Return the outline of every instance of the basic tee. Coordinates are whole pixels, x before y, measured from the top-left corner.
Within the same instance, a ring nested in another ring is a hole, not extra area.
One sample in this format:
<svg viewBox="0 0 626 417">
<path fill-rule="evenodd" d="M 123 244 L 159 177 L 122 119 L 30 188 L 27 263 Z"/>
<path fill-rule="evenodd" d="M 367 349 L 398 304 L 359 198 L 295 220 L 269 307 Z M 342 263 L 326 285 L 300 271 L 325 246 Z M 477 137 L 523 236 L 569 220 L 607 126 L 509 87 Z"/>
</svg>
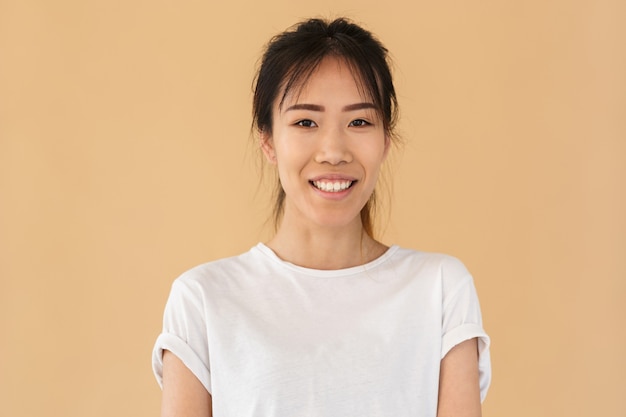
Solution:
<svg viewBox="0 0 626 417">
<path fill-rule="evenodd" d="M 165 308 L 163 328 L 153 350 L 153 367 L 158 383 L 162 385 L 162 352 L 169 349 L 184 363 L 212 395 L 213 415 L 217 417 L 369 416 L 373 417 L 436 416 L 440 361 L 453 346 L 472 338 L 478 338 L 481 401 L 485 398 L 491 378 L 489 339 L 482 327 L 481 313 L 472 277 L 461 262 L 450 256 L 416 251 L 392 246 L 380 257 L 364 265 L 338 270 L 318 270 L 301 267 L 281 260 L 271 249 L 260 243 L 244 254 L 207 263 L 187 271 L 174 282 Z"/>
</svg>

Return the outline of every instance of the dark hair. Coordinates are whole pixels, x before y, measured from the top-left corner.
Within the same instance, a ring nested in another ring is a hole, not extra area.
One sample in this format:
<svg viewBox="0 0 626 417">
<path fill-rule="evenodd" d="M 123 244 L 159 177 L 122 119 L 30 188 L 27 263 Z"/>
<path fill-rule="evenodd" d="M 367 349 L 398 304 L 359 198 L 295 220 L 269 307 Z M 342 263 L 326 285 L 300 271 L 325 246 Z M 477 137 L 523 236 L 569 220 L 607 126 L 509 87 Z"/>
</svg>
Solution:
<svg viewBox="0 0 626 417">
<path fill-rule="evenodd" d="M 271 39 L 265 51 L 255 81 L 253 104 L 253 129 L 266 134 L 272 134 L 272 112 L 274 104 L 279 98 L 279 108 L 289 92 L 302 87 L 324 59 L 329 56 L 343 59 L 351 70 L 363 94 L 371 98 L 382 120 L 386 135 L 392 140 L 395 136 L 394 130 L 397 118 L 397 101 L 388 60 L 388 51 L 370 32 L 344 18 L 339 18 L 334 20 L 310 19 L 302 22 Z M 373 237 L 373 212 L 375 204 L 374 192 L 361 211 L 361 218 L 365 232 Z M 282 186 L 278 182 L 274 210 L 274 220 L 276 226 L 282 217 L 285 195 Z"/>
</svg>

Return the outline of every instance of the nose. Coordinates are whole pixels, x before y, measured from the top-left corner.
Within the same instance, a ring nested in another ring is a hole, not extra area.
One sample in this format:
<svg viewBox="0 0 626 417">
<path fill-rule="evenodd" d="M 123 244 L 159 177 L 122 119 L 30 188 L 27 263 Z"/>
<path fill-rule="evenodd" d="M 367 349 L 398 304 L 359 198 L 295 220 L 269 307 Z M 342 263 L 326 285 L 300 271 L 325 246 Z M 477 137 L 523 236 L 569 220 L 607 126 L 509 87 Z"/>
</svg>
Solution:
<svg viewBox="0 0 626 417">
<path fill-rule="evenodd" d="M 318 139 L 318 145 L 315 156 L 315 161 L 319 163 L 327 163 L 333 165 L 337 165 L 351 162 L 353 157 L 348 145 L 347 138 L 339 128 L 335 129 L 330 129 L 330 128 L 320 132 Z"/>
</svg>

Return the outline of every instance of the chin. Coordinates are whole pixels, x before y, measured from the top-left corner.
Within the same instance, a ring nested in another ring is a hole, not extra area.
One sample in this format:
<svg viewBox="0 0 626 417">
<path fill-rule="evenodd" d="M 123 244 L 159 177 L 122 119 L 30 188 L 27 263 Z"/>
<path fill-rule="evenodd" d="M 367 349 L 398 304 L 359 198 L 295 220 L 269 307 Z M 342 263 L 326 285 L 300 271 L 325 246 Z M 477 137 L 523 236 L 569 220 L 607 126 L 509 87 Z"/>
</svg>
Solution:
<svg viewBox="0 0 626 417">
<path fill-rule="evenodd" d="M 334 214 L 320 215 L 316 216 L 315 221 L 316 224 L 322 227 L 342 229 L 343 228 L 349 227 L 357 223 L 360 224 L 361 222 L 360 212 L 358 212 L 356 216 L 346 216 L 345 212 L 338 215 Z"/>
</svg>

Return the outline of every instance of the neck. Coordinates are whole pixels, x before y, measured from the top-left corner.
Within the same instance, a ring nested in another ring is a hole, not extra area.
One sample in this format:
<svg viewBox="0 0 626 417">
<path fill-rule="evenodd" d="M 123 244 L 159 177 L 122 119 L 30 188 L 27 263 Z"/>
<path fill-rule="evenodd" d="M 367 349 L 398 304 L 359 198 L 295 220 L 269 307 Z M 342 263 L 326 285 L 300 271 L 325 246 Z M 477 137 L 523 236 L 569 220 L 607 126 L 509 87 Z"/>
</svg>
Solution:
<svg viewBox="0 0 626 417">
<path fill-rule="evenodd" d="M 344 227 L 303 226 L 302 224 L 294 224 L 285 217 L 276 234 L 267 244 L 280 258 L 286 261 L 303 267 L 324 270 L 331 270 L 342 269 L 365 264 L 381 256 L 388 248 L 365 233 L 359 218 Z"/>
</svg>

